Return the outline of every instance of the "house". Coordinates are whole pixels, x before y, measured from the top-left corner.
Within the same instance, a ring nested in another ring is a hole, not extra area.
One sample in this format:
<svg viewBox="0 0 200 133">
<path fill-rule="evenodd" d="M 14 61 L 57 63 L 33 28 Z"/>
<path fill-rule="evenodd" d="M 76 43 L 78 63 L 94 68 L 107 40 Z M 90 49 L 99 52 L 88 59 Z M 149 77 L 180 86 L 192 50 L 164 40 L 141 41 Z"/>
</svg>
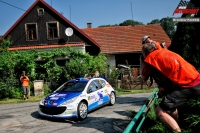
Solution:
<svg viewBox="0 0 200 133">
<path fill-rule="evenodd" d="M 171 41 L 161 26 L 157 24 L 151 25 L 127 26 L 104 27 L 98 28 L 92 28 L 92 24 L 88 22 L 88 28 L 80 29 L 49 5 L 43 0 L 36 0 L 29 8 L 13 25 L 4 35 L 3 38 L 10 36 L 13 43 L 8 49 L 12 51 L 17 50 L 21 51 L 26 50 L 30 50 L 34 49 L 38 51 L 49 51 L 55 48 L 61 48 L 71 46 L 72 48 L 80 51 L 89 53 L 91 55 L 96 55 L 101 52 L 107 55 L 110 66 L 116 66 L 119 64 L 127 64 L 133 67 L 139 67 L 139 58 L 141 54 L 141 38 L 145 35 L 149 35 L 154 40 L 161 42 L 165 42 L 170 45 Z"/>
<path fill-rule="evenodd" d="M 168 46 L 172 43 L 170 39 L 162 27 L 158 24 L 150 24 L 152 25 L 147 25 L 127 26 L 118 26 L 108 27 L 90 28 L 93 26 L 89 25 L 88 28 L 80 29 L 83 31 L 100 45 L 101 52 L 107 55 L 108 61 L 109 62 L 111 66 L 116 66 L 116 68 L 118 64 L 126 65 L 130 65 L 132 67 L 139 67 L 139 58 L 141 54 L 142 43 L 141 42 L 142 37 L 146 35 L 150 36 L 152 40 L 154 40 L 158 42 L 165 42 Z"/>
<path fill-rule="evenodd" d="M 91 38 L 71 22 L 49 5 L 43 0 L 36 0 L 29 8 L 13 25 L 3 36 L 3 38 L 8 38 L 6 37 L 11 36 L 11 39 L 13 43 L 9 48 L 9 50 L 22 50 L 20 51 L 26 50 L 30 50 L 34 49 L 38 51 L 47 51 L 51 50 L 55 48 L 61 48 L 70 46 L 74 49 L 79 50 L 83 52 L 87 52 L 91 55 L 97 55 L 100 51 L 100 46 L 96 41 Z"/>
</svg>

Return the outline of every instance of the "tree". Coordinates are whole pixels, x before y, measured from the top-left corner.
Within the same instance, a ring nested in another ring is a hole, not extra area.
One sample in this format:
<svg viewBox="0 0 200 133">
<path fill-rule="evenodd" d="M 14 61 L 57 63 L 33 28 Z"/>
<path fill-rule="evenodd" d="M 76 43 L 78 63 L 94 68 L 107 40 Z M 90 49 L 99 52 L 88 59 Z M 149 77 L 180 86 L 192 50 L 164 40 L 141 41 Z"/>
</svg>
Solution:
<svg viewBox="0 0 200 133">
<path fill-rule="evenodd" d="M 9 36 L 5 39 L 0 40 L 0 51 L 7 51 L 9 47 L 12 43 L 12 41 L 10 41 L 11 36 Z M 1 38 L 0 37 L 0 39 L 1 39 Z"/>
<path fill-rule="evenodd" d="M 168 17 L 164 18 L 160 19 L 162 20 L 156 19 L 153 20 L 149 23 L 146 24 L 160 24 L 165 31 L 167 35 L 168 35 L 171 40 L 172 40 L 176 30 L 176 27 L 177 23 L 175 22 L 173 22 L 173 18 L 171 17 Z"/>
<path fill-rule="evenodd" d="M 174 36 L 170 47 L 168 48 L 171 50 L 179 54 L 185 58 L 186 60 L 192 64 L 198 69 L 200 68 L 200 39 L 199 41 L 200 33 L 200 28 L 199 23 L 189 22 L 181 22 L 183 23 L 178 23 L 177 28 L 177 29 Z M 200 4 L 198 0 L 191 0 L 195 7 L 200 7 Z M 183 15 L 181 17 L 183 18 L 188 17 L 192 17 L 189 15 Z M 198 14 L 193 17 L 200 17 L 200 12 L 198 12 Z"/>
<path fill-rule="evenodd" d="M 109 25 L 111 24 L 105 25 L 101 25 L 97 27 L 107 27 L 120 26 L 130 26 L 141 25 L 145 25 L 141 22 L 140 22 L 132 20 L 125 20 L 125 21 L 121 23 L 118 25 L 119 24 Z"/>
<path fill-rule="evenodd" d="M 141 22 L 140 22 L 132 20 L 125 20 L 125 21 L 119 24 L 119 26 L 129 26 L 132 25 L 130 26 L 141 25 L 145 25 Z"/>
<path fill-rule="evenodd" d="M 162 27 L 170 38 L 172 40 L 176 30 L 176 24 L 177 23 L 173 22 L 173 18 L 171 17 L 165 17 L 167 18 L 162 18 L 160 21 L 160 23 Z"/>
<path fill-rule="evenodd" d="M 147 23 L 147 25 L 152 24 L 160 24 L 160 20 L 159 19 L 155 19 L 153 20 L 149 23 Z"/>
<path fill-rule="evenodd" d="M 109 24 L 107 25 L 101 25 L 97 27 L 108 27 L 119 26 L 118 24 L 111 25 Z"/>
</svg>

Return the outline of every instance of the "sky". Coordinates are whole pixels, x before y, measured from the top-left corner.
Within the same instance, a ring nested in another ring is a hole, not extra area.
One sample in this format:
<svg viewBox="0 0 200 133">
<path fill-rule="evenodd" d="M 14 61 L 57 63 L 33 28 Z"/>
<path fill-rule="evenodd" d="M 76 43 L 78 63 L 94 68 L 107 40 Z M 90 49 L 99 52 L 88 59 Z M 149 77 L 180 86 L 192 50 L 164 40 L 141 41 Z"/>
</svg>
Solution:
<svg viewBox="0 0 200 133">
<path fill-rule="evenodd" d="M 92 23 L 92 28 L 95 28 L 101 25 L 110 25 L 119 24 L 127 20 L 132 20 L 141 22 L 145 25 L 155 19 L 161 19 L 166 17 L 179 17 L 177 14 L 172 16 L 173 12 L 178 5 L 181 0 L 43 0 L 47 3 L 53 7 L 54 9 L 63 14 L 63 16 L 69 20 L 79 28 L 87 28 L 87 23 Z M 1 18 L 0 23 L 0 35 L 4 35 L 10 28 L 25 12 L 36 0 L 0 0 L 0 14 Z"/>
</svg>

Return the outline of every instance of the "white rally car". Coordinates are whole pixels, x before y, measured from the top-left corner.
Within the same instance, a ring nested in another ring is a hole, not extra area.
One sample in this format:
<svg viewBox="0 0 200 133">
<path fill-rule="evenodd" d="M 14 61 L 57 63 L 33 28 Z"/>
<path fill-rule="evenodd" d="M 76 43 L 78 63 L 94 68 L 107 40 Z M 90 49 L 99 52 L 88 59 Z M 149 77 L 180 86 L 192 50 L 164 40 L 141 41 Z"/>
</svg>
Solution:
<svg viewBox="0 0 200 133">
<path fill-rule="evenodd" d="M 39 102 L 39 107 L 38 111 L 41 116 L 49 117 L 54 118 L 67 118 L 65 119 L 77 118 L 81 120 L 87 118 L 88 112 L 89 112 L 106 104 L 114 105 L 116 100 L 116 93 L 114 89 L 112 87 L 105 79 L 101 78 L 77 78 L 79 79 L 70 80 L 62 85 L 55 91 L 43 99 Z"/>
</svg>

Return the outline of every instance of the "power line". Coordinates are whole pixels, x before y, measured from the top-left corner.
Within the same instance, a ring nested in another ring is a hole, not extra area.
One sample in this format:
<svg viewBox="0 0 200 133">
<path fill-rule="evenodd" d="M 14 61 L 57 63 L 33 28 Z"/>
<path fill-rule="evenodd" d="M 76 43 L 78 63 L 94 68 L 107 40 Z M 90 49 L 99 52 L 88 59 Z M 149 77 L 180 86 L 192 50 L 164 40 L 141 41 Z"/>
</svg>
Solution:
<svg viewBox="0 0 200 133">
<path fill-rule="evenodd" d="M 11 6 L 21 10 L 26 11 L 26 10 L 20 8 L 10 4 L 1 0 L 0 1 L 1 2 Z"/>
</svg>

